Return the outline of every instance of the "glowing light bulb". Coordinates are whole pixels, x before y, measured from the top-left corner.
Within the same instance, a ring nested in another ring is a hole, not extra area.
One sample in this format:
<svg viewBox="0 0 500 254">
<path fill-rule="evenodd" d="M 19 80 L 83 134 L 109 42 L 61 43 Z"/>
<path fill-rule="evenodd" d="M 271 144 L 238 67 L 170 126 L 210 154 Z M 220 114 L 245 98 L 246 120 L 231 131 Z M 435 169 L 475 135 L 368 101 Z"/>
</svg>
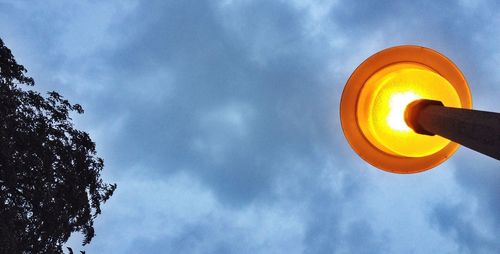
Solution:
<svg viewBox="0 0 500 254">
<path fill-rule="evenodd" d="M 410 127 L 406 124 L 404 118 L 404 113 L 407 106 L 411 102 L 422 98 L 416 94 L 412 92 L 402 92 L 393 94 L 389 100 L 389 112 L 387 118 L 387 125 L 394 130 L 403 132 L 407 132 L 412 131 Z"/>
</svg>

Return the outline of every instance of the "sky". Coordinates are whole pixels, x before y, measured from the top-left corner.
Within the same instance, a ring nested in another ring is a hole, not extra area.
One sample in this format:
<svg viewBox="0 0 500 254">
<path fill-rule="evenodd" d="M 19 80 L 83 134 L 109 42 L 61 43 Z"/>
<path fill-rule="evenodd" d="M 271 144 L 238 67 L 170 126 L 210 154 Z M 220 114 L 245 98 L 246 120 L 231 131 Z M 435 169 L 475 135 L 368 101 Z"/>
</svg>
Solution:
<svg viewBox="0 0 500 254">
<path fill-rule="evenodd" d="M 448 160 L 434 169 L 419 174 L 399 175 L 378 170 L 358 157 L 344 138 L 339 121 L 339 103 L 343 87 L 353 70 L 367 57 L 387 47 L 408 44 L 430 47 L 449 57 L 463 72 L 469 82 L 475 110 L 500 111 L 500 1 L 443 1 L 268 0 L 96 1 L 48 1 L 0 0 L 0 36 L 35 80 L 37 91 L 58 91 L 72 102 L 83 105 L 86 114 L 74 116 L 75 126 L 88 132 L 96 143 L 99 155 L 105 160 L 104 181 L 118 183 L 118 188 L 95 222 L 96 236 L 89 245 L 81 247 L 82 236 L 74 234 L 67 245 L 92 253 L 500 253 L 500 162 L 462 147 Z"/>
</svg>

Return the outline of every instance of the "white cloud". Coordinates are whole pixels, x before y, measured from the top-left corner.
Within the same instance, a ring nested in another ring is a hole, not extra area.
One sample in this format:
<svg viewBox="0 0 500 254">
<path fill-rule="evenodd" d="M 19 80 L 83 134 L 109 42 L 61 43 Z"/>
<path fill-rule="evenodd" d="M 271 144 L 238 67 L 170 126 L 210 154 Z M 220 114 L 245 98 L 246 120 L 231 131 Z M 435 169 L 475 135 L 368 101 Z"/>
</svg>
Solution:
<svg viewBox="0 0 500 254">
<path fill-rule="evenodd" d="M 191 148 L 202 156 L 219 163 L 232 158 L 226 157 L 230 154 L 230 150 L 236 147 L 244 146 L 249 134 L 256 113 L 253 108 L 248 105 L 240 103 L 231 103 L 216 107 L 205 111 L 201 111 L 199 117 L 198 135 L 192 138 Z"/>
<path fill-rule="evenodd" d="M 213 249 L 218 242 L 227 242 L 250 252 L 254 250 L 259 252 L 272 250 L 270 253 L 279 253 L 285 249 L 288 253 L 300 253 L 304 225 L 300 215 L 277 205 L 267 206 L 251 205 L 241 209 L 235 209 L 218 202 L 209 189 L 191 176 L 182 173 L 173 175 L 165 180 L 161 179 L 153 180 L 142 172 L 145 168 L 138 167 L 119 182 L 120 188 L 105 207 L 105 216 L 98 220 L 96 226 L 98 235 L 91 244 L 92 252 L 100 253 L 112 250 L 117 253 L 128 253 L 135 249 L 135 244 L 140 242 L 154 244 L 158 242 L 163 242 L 165 246 L 173 246 L 177 244 L 178 236 L 190 231 L 192 227 L 208 227 L 212 233 L 208 238 L 190 247 L 198 249 L 193 253 L 204 252 L 200 248 Z"/>
</svg>

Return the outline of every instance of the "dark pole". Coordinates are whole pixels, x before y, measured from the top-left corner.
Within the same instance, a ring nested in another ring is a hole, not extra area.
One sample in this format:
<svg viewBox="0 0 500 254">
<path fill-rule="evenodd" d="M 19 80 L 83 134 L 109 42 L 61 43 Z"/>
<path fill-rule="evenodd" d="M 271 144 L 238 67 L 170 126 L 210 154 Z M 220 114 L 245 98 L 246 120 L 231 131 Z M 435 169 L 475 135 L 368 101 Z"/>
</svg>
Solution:
<svg viewBox="0 0 500 254">
<path fill-rule="evenodd" d="M 494 158 L 500 161 L 500 113 L 482 111 L 458 108 L 445 107 L 440 101 L 426 100 L 416 100 L 407 106 L 405 113 L 405 122 L 417 133 L 425 135 L 438 135 L 465 146 L 471 149 Z"/>
</svg>

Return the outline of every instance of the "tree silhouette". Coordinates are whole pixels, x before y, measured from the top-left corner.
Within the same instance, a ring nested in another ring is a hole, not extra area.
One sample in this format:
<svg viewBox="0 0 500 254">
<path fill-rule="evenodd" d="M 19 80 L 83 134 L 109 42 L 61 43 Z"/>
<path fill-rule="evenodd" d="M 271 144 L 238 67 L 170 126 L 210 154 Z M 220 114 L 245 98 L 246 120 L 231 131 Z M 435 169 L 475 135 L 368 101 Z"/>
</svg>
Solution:
<svg viewBox="0 0 500 254">
<path fill-rule="evenodd" d="M 0 253 L 63 253 L 62 246 L 73 232 L 81 232 L 84 236 L 83 245 L 88 244 L 95 235 L 93 225 L 94 220 L 101 212 L 101 204 L 108 200 L 116 188 L 116 184 L 103 183 L 100 174 L 103 168 L 103 160 L 96 155 L 95 145 L 87 133 L 74 128 L 69 113 L 74 112 L 82 115 L 83 109 L 79 104 L 71 104 L 56 92 L 49 92 L 47 98 L 27 88 L 34 85 L 34 80 L 26 75 L 26 69 L 17 63 L 10 51 L 0 38 Z"/>
</svg>

